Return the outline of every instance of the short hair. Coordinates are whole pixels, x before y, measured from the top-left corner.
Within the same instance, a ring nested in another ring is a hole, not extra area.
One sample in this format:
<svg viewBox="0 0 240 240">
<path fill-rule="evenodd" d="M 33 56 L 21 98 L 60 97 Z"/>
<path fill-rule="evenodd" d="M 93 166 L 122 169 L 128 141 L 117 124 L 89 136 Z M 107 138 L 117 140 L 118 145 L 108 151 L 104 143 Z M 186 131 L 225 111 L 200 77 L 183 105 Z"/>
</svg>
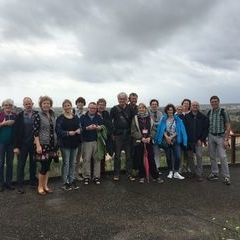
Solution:
<svg viewBox="0 0 240 240">
<path fill-rule="evenodd" d="M 156 99 L 151 99 L 150 102 L 150 107 L 153 102 L 157 102 L 158 107 L 159 105 L 159 101 Z"/>
<path fill-rule="evenodd" d="M 189 109 L 187 110 L 190 110 L 191 106 L 191 100 L 186 98 L 184 99 L 183 100 L 181 104 L 182 106 L 184 102 L 187 101 L 189 104 Z"/>
<path fill-rule="evenodd" d="M 53 104 L 53 102 L 52 98 L 49 98 L 51 97 L 44 95 L 46 96 L 40 96 L 39 99 L 39 107 L 41 108 L 43 102 L 45 101 L 49 101 L 50 103 L 51 108 Z"/>
<path fill-rule="evenodd" d="M 32 103 L 32 99 L 29 97 L 24 97 L 23 99 L 23 103 L 28 100 L 30 100 Z"/>
<path fill-rule="evenodd" d="M 137 97 L 138 99 L 138 95 L 135 93 L 130 93 L 129 96 L 129 100 L 130 98 L 131 97 Z"/>
<path fill-rule="evenodd" d="M 5 99 L 2 103 L 2 107 L 7 104 L 13 106 L 14 105 L 14 101 L 11 99 Z"/>
<path fill-rule="evenodd" d="M 174 105 L 170 103 L 171 104 L 167 104 L 164 109 L 164 111 L 167 115 L 167 111 L 171 108 L 173 108 L 173 114 L 175 114 L 176 110 L 175 106 Z"/>
<path fill-rule="evenodd" d="M 65 99 L 62 103 L 62 107 L 65 107 L 63 106 L 67 103 L 71 105 L 72 107 L 72 103 L 69 99 Z"/>
<path fill-rule="evenodd" d="M 78 97 L 75 101 L 75 105 L 77 105 L 77 103 L 83 103 L 85 107 L 86 103 L 86 100 L 82 97 Z"/>
<path fill-rule="evenodd" d="M 98 98 L 97 105 L 100 103 L 104 103 L 106 106 L 107 103 L 105 99 L 104 98 L 100 98 L 99 100 Z"/>
<path fill-rule="evenodd" d="M 127 100 L 128 96 L 125 92 L 120 92 L 117 96 L 118 99 L 122 97 L 122 98 L 126 98 Z"/>
<path fill-rule="evenodd" d="M 89 106 L 90 104 L 97 105 L 96 102 L 91 102 L 87 105 Z"/>
<path fill-rule="evenodd" d="M 218 96 L 214 95 L 215 96 L 211 96 L 210 101 L 210 102 L 214 99 L 218 100 L 219 103 L 220 101 L 220 100 Z"/>
</svg>

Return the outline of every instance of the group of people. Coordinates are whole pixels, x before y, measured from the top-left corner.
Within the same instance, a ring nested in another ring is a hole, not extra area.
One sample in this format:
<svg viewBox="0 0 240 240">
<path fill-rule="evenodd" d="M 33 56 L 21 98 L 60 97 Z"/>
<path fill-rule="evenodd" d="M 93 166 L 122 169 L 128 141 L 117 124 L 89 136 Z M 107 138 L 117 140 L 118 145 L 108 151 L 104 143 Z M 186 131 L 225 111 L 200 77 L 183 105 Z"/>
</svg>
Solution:
<svg viewBox="0 0 240 240">
<path fill-rule="evenodd" d="M 149 108 L 143 103 L 137 104 L 138 96 L 135 92 L 128 95 L 122 92 L 117 95 L 118 104 L 112 107 L 109 113 L 106 108 L 106 101 L 103 97 L 96 102 L 90 102 L 85 110 L 86 100 L 80 96 L 75 102 L 77 108 L 73 108 L 72 103 L 69 99 L 64 100 L 62 104 L 63 113 L 57 118 L 52 108 L 53 102 L 49 96 L 43 96 L 39 98 L 39 111 L 33 110 L 33 100 L 27 96 L 23 100 L 23 111 L 17 114 L 13 110 L 14 102 L 10 99 L 3 100 L 0 116 L 0 193 L 6 188 L 10 190 L 14 189 L 12 182 L 14 153 L 17 155 L 17 184 L 19 193 L 24 193 L 24 171 L 27 159 L 29 159 L 29 177 L 31 186 L 37 187 L 37 193 L 43 196 L 54 191 L 48 185 L 48 175 L 52 161 L 58 162 L 60 148 L 63 163 L 62 168 L 63 190 L 67 191 L 79 188 L 77 181 L 81 175 L 84 185 L 88 185 L 91 181 L 98 185 L 101 183 L 101 177 L 105 172 L 105 163 L 106 153 L 114 158 L 114 170 L 113 181 L 119 181 L 121 174 L 122 151 L 125 151 L 126 174 L 129 181 L 135 181 L 137 176 L 140 183 L 152 181 L 163 183 L 164 181 L 160 171 L 161 148 L 165 151 L 168 170 L 167 178 L 183 179 L 190 174 L 199 181 L 203 180 L 202 150 L 204 145 L 208 144 L 211 170 L 207 180 L 215 180 L 219 178 L 218 159 L 221 163 L 221 171 L 224 183 L 230 186 L 230 177 L 226 153 L 230 132 L 230 120 L 227 111 L 220 107 L 220 100 L 218 96 L 211 96 L 210 101 L 211 108 L 206 115 L 202 113 L 198 102 L 184 99 L 181 105 L 176 107 L 172 104 L 165 105 L 163 114 L 159 109 L 159 103 L 157 99 L 151 99 Z M 36 177 L 36 162 L 40 163 L 38 177 Z M 196 155 L 196 165 L 194 160 Z"/>
</svg>

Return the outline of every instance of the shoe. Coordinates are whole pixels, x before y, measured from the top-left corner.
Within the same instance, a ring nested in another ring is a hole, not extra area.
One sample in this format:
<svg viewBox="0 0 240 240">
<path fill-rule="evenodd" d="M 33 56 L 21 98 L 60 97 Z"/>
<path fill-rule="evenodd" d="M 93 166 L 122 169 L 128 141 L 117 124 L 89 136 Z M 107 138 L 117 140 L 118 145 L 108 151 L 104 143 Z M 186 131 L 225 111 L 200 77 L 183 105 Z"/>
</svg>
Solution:
<svg viewBox="0 0 240 240">
<path fill-rule="evenodd" d="M 164 180 L 162 178 L 158 177 L 156 180 L 156 182 L 162 184 L 160 183 L 164 183 Z"/>
<path fill-rule="evenodd" d="M 79 187 L 76 182 L 77 181 L 73 181 L 70 185 L 72 189 L 76 190 L 80 188 Z"/>
<path fill-rule="evenodd" d="M 115 181 L 119 181 L 120 180 L 119 176 L 114 176 L 113 179 Z"/>
<path fill-rule="evenodd" d="M 100 185 L 101 183 L 99 178 L 94 178 L 94 182 L 96 185 Z"/>
<path fill-rule="evenodd" d="M 169 171 L 169 173 L 167 177 L 167 178 L 172 179 L 173 177 L 173 171 Z"/>
<path fill-rule="evenodd" d="M 160 169 L 160 166 L 157 170 L 159 175 L 162 175 L 162 173 Z"/>
<path fill-rule="evenodd" d="M 19 187 L 17 192 L 20 194 L 24 194 L 25 192 L 23 188 L 24 187 Z"/>
<path fill-rule="evenodd" d="M 206 178 L 210 181 L 218 180 L 218 176 L 216 174 L 210 173 L 210 175 Z"/>
<path fill-rule="evenodd" d="M 140 178 L 139 181 L 139 183 L 144 184 L 145 180 L 144 178 Z"/>
<path fill-rule="evenodd" d="M 45 187 L 44 190 L 45 192 L 50 194 L 54 192 L 53 191 L 51 188 Z"/>
<path fill-rule="evenodd" d="M 176 179 L 182 180 L 186 178 L 184 177 L 183 176 L 178 173 L 180 172 L 174 172 L 173 178 L 174 177 Z"/>
<path fill-rule="evenodd" d="M 129 175 L 128 178 L 129 181 L 135 181 L 136 180 L 133 176 Z"/>
<path fill-rule="evenodd" d="M 47 194 L 43 189 L 39 190 L 38 188 L 37 192 L 39 195 L 44 196 Z"/>
<path fill-rule="evenodd" d="M 225 177 L 223 181 L 224 184 L 229 185 L 231 184 L 230 179 L 229 177 Z"/>
<path fill-rule="evenodd" d="M 6 186 L 6 190 L 7 189 L 12 191 L 16 189 L 10 184 L 7 184 Z"/>
<path fill-rule="evenodd" d="M 72 189 L 72 188 L 69 183 L 65 183 L 61 188 L 62 190 L 67 191 L 71 191 Z"/>
<path fill-rule="evenodd" d="M 84 185 L 88 185 L 89 183 L 89 178 L 84 178 Z"/>
</svg>

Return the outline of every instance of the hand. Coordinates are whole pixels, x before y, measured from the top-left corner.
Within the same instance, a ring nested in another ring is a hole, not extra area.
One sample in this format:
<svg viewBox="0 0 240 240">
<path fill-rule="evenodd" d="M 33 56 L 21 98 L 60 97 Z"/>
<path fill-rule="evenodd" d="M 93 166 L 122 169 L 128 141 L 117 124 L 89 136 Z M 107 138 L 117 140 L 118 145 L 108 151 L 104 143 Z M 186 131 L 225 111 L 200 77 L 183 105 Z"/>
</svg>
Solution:
<svg viewBox="0 0 240 240">
<path fill-rule="evenodd" d="M 149 136 L 148 138 L 146 138 L 147 143 L 150 143 L 151 139 Z"/>
<path fill-rule="evenodd" d="M 36 151 L 38 154 L 42 154 L 42 149 L 41 145 L 37 145 Z"/>
<path fill-rule="evenodd" d="M 1 121 L 0 126 L 6 126 L 6 122 L 5 117 L 2 122 Z"/>
<path fill-rule="evenodd" d="M 76 134 L 80 134 L 80 128 L 75 131 Z"/>
<path fill-rule="evenodd" d="M 69 131 L 68 134 L 70 136 L 74 136 L 75 135 L 75 131 Z"/>
<path fill-rule="evenodd" d="M 164 138 L 166 139 L 166 140 L 169 145 L 173 144 L 172 143 L 172 138 L 168 136 Z"/>
<path fill-rule="evenodd" d="M 97 124 L 96 129 L 100 131 L 102 128 L 99 124 L 98 126 Z"/>
<path fill-rule="evenodd" d="M 6 122 L 5 120 L 5 125 L 8 126 L 9 126 L 13 125 L 15 121 L 13 120 L 7 120 Z"/>
<path fill-rule="evenodd" d="M 229 144 L 228 140 L 224 140 L 224 148 L 226 149 L 230 147 Z"/>
<path fill-rule="evenodd" d="M 20 149 L 18 148 L 14 148 L 14 153 L 17 155 L 21 154 L 20 153 Z"/>
<path fill-rule="evenodd" d="M 85 128 L 88 130 L 94 130 L 95 129 L 95 125 L 93 124 L 90 125 Z"/>
</svg>

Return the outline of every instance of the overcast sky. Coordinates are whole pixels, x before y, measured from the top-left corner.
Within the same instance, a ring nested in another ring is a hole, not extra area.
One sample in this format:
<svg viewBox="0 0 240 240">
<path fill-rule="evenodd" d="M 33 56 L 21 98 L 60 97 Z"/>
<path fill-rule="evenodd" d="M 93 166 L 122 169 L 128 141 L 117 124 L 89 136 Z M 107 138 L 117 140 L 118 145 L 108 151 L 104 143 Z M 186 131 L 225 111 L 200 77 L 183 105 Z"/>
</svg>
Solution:
<svg viewBox="0 0 240 240">
<path fill-rule="evenodd" d="M 14 100 L 17 105 L 21 105 L 23 96 L 31 96 L 37 105 L 39 95 L 47 94 L 53 98 L 55 106 L 60 106 L 65 97 L 73 101 L 79 96 L 84 96 L 88 102 L 103 97 L 107 100 L 109 107 L 117 103 L 116 95 L 123 91 L 127 93 L 136 92 L 139 96 L 139 102 L 148 103 L 151 98 L 158 98 L 161 106 L 170 102 L 177 104 L 184 98 L 194 99 L 202 103 L 208 103 L 210 95 L 219 95 L 223 103 L 232 103 L 239 102 L 240 88 L 240 13 L 240 0 L 234 0 L 155 0 L 148 1 L 142 0 L 85 0 L 40 0 L 0 0 L 0 101 L 10 97 Z"/>
</svg>

